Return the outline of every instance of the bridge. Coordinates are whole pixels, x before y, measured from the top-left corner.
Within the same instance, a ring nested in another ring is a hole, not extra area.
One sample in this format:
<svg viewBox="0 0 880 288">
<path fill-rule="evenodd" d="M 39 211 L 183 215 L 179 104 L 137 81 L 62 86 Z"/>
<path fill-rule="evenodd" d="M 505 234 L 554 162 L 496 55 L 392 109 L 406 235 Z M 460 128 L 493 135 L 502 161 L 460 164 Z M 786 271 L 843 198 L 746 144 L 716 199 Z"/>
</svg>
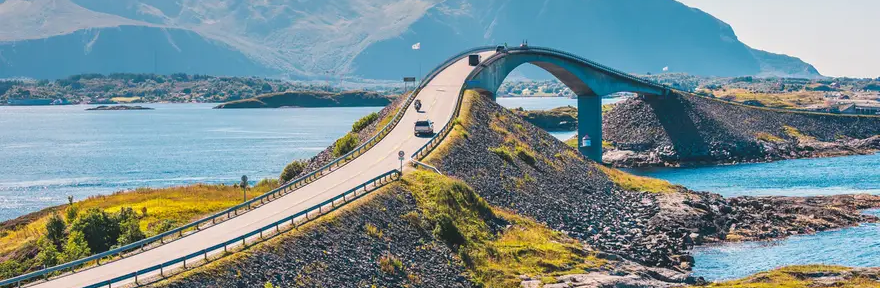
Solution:
<svg viewBox="0 0 880 288">
<path fill-rule="evenodd" d="M 317 170 L 283 185 L 277 189 L 237 206 L 187 225 L 138 242 L 72 262 L 0 281 L 0 286 L 10 285 L 36 287 L 110 287 L 141 283 L 146 279 L 164 278 L 169 272 L 184 270 L 220 257 L 296 227 L 397 179 L 400 175 L 398 151 L 413 151 L 410 160 L 416 163 L 441 142 L 451 129 L 451 124 L 458 114 L 464 90 L 473 89 L 493 98 L 500 85 L 512 70 L 525 63 L 531 63 L 548 71 L 557 77 L 578 95 L 579 121 L 579 136 L 589 135 L 596 145 L 581 148 L 582 153 L 595 160 L 601 159 L 601 96 L 623 91 L 654 95 L 666 95 L 670 91 L 667 87 L 647 81 L 565 52 L 539 47 L 519 47 L 498 50 L 494 47 L 478 47 L 455 55 L 430 72 L 415 92 L 409 95 L 391 122 L 364 144 Z M 415 137 L 412 122 L 426 118 L 435 121 L 435 127 L 443 127 L 432 137 Z M 481 55 L 481 64 L 469 66 L 468 55 Z M 422 112 L 416 111 L 411 105 L 417 98 L 423 105 Z"/>
</svg>

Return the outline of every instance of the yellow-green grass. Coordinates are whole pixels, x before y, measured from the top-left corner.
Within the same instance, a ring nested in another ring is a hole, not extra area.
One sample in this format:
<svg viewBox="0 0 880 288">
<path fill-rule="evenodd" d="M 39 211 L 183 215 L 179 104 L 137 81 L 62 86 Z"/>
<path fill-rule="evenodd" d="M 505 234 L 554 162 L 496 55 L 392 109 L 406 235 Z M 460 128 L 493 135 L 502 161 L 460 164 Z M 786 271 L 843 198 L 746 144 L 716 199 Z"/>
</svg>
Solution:
<svg viewBox="0 0 880 288">
<path fill-rule="evenodd" d="M 817 140 L 814 137 L 804 134 L 796 128 L 791 126 L 783 126 L 785 133 L 791 137 L 799 140 L 800 141 L 808 142 Z"/>
<path fill-rule="evenodd" d="M 517 215 L 511 212 L 489 206 L 479 195 L 463 182 L 444 176 L 421 170 L 406 174 L 402 183 L 413 193 L 423 217 L 434 225 L 433 230 L 437 236 L 453 246 L 467 267 L 474 281 L 488 287 L 518 287 L 521 280 L 518 276 L 523 274 L 535 277 L 550 279 L 551 276 L 580 273 L 597 270 L 608 262 L 598 258 L 593 253 L 585 250 L 583 245 L 575 240 L 525 217 Z M 510 225 L 497 234 L 491 232 L 489 224 L 499 219 Z"/>
<path fill-rule="evenodd" d="M 867 278 L 859 277 L 854 278 L 832 284 L 825 284 L 817 283 L 807 277 L 802 277 L 802 275 L 807 273 L 826 272 L 834 273 L 848 271 L 852 268 L 838 266 L 818 265 L 802 265 L 800 266 L 790 266 L 758 273 L 748 277 L 741 279 L 716 283 L 703 287 L 726 288 L 791 288 L 814 287 L 845 287 L 855 288 L 880 287 L 880 282 L 875 281 Z"/>
<path fill-rule="evenodd" d="M 738 102 L 755 101 L 762 103 L 764 106 L 776 108 L 802 108 L 806 106 L 824 103 L 824 92 L 803 91 L 783 93 L 756 93 L 750 92 L 744 89 L 729 89 L 724 91 L 718 90 L 712 92 L 719 98 L 729 97 L 733 97 L 733 100 Z"/>
<path fill-rule="evenodd" d="M 759 132 L 754 135 L 756 135 L 756 139 L 761 140 L 767 142 L 778 143 L 785 142 L 785 140 L 769 133 L 763 132 Z"/>
<path fill-rule="evenodd" d="M 141 188 L 131 191 L 119 192 L 109 195 L 94 196 L 73 204 L 81 211 L 91 208 L 96 208 L 115 213 L 124 207 L 130 207 L 139 213 L 146 207 L 147 216 L 140 219 L 141 229 L 149 236 L 157 234 L 155 230 L 156 225 L 167 220 L 172 227 L 178 227 L 241 203 L 243 200 L 242 189 L 227 185 L 213 185 L 195 184 L 197 185 L 163 188 Z M 28 242 L 34 242 L 45 233 L 45 226 L 50 215 L 46 215 L 16 229 L 3 231 L 3 235 L 0 239 L 0 255 L 5 255 L 27 246 Z M 249 189 L 247 195 L 249 199 L 267 192 L 277 187 L 277 181 L 263 181 L 258 185 Z M 64 209 L 59 209 L 62 217 Z"/>
<path fill-rule="evenodd" d="M 114 97 L 110 99 L 111 101 L 119 103 L 129 103 L 141 100 L 143 98 L 139 97 Z"/>
<path fill-rule="evenodd" d="M 678 187 L 665 180 L 634 175 L 622 171 L 617 169 L 607 167 L 597 164 L 596 166 L 605 174 L 609 177 L 612 182 L 625 189 L 633 191 L 656 193 L 673 193 L 678 191 Z"/>
</svg>

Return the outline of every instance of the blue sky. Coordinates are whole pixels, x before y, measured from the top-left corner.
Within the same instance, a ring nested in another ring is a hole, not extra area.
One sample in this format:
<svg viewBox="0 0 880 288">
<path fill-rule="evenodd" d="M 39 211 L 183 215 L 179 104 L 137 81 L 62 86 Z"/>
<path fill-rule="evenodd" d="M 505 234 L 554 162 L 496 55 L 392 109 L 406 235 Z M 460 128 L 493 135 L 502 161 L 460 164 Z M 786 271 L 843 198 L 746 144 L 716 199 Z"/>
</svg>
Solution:
<svg viewBox="0 0 880 288">
<path fill-rule="evenodd" d="M 732 26 L 741 41 L 754 48 L 798 57 L 815 66 L 825 76 L 880 77 L 880 0 L 677 0 L 687 5 L 700 9 L 726 22 Z"/>
</svg>

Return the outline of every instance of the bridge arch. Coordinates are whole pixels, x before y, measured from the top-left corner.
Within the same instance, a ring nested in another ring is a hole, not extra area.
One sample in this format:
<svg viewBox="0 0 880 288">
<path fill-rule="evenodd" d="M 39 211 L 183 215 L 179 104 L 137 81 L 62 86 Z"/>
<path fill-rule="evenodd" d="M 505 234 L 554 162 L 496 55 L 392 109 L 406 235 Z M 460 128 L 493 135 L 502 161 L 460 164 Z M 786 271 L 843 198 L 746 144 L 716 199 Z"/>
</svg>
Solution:
<svg viewBox="0 0 880 288">
<path fill-rule="evenodd" d="M 574 92 L 578 99 L 578 139 L 590 136 L 590 146 L 579 145 L 579 151 L 594 161 L 601 162 L 602 152 L 602 131 L 601 96 L 622 92 L 631 92 L 643 95 L 658 96 L 670 95 L 670 88 L 616 70 L 566 52 L 540 47 L 516 47 L 502 51 L 482 60 L 478 66 L 467 78 L 465 88 L 475 90 L 495 100 L 497 91 L 508 75 L 516 68 L 527 63 L 540 67 L 553 75 Z"/>
</svg>

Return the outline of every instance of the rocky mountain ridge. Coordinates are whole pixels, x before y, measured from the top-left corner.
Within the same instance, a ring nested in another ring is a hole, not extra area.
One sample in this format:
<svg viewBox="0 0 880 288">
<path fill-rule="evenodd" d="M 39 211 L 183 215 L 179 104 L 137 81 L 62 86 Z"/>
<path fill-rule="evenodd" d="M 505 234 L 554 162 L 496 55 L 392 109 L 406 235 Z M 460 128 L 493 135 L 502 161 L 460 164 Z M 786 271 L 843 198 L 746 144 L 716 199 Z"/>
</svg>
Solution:
<svg viewBox="0 0 880 288">
<path fill-rule="evenodd" d="M 0 77 L 58 78 L 80 73 L 147 72 L 165 74 L 178 72 L 236 76 L 245 75 L 278 76 L 292 78 L 329 78 L 394 79 L 426 72 L 430 66 L 461 50 L 475 46 L 505 43 L 516 45 L 523 39 L 529 39 L 530 43 L 562 49 L 632 73 L 660 72 L 663 68 L 700 75 L 733 76 L 747 75 L 819 77 L 815 68 L 795 58 L 752 49 L 738 40 L 731 27 L 710 15 L 672 0 L 643 1 L 633 0 L 553 1 L 391 0 L 297 1 L 216 0 L 204 1 L 189 0 L 174 2 L 150 0 L 5 0 L 0 2 L 0 26 L 17 28 L 0 31 Z M 422 50 L 412 51 L 410 45 L 423 42 Z M 602 39 L 603 45 L 594 45 L 596 39 Z"/>
</svg>

